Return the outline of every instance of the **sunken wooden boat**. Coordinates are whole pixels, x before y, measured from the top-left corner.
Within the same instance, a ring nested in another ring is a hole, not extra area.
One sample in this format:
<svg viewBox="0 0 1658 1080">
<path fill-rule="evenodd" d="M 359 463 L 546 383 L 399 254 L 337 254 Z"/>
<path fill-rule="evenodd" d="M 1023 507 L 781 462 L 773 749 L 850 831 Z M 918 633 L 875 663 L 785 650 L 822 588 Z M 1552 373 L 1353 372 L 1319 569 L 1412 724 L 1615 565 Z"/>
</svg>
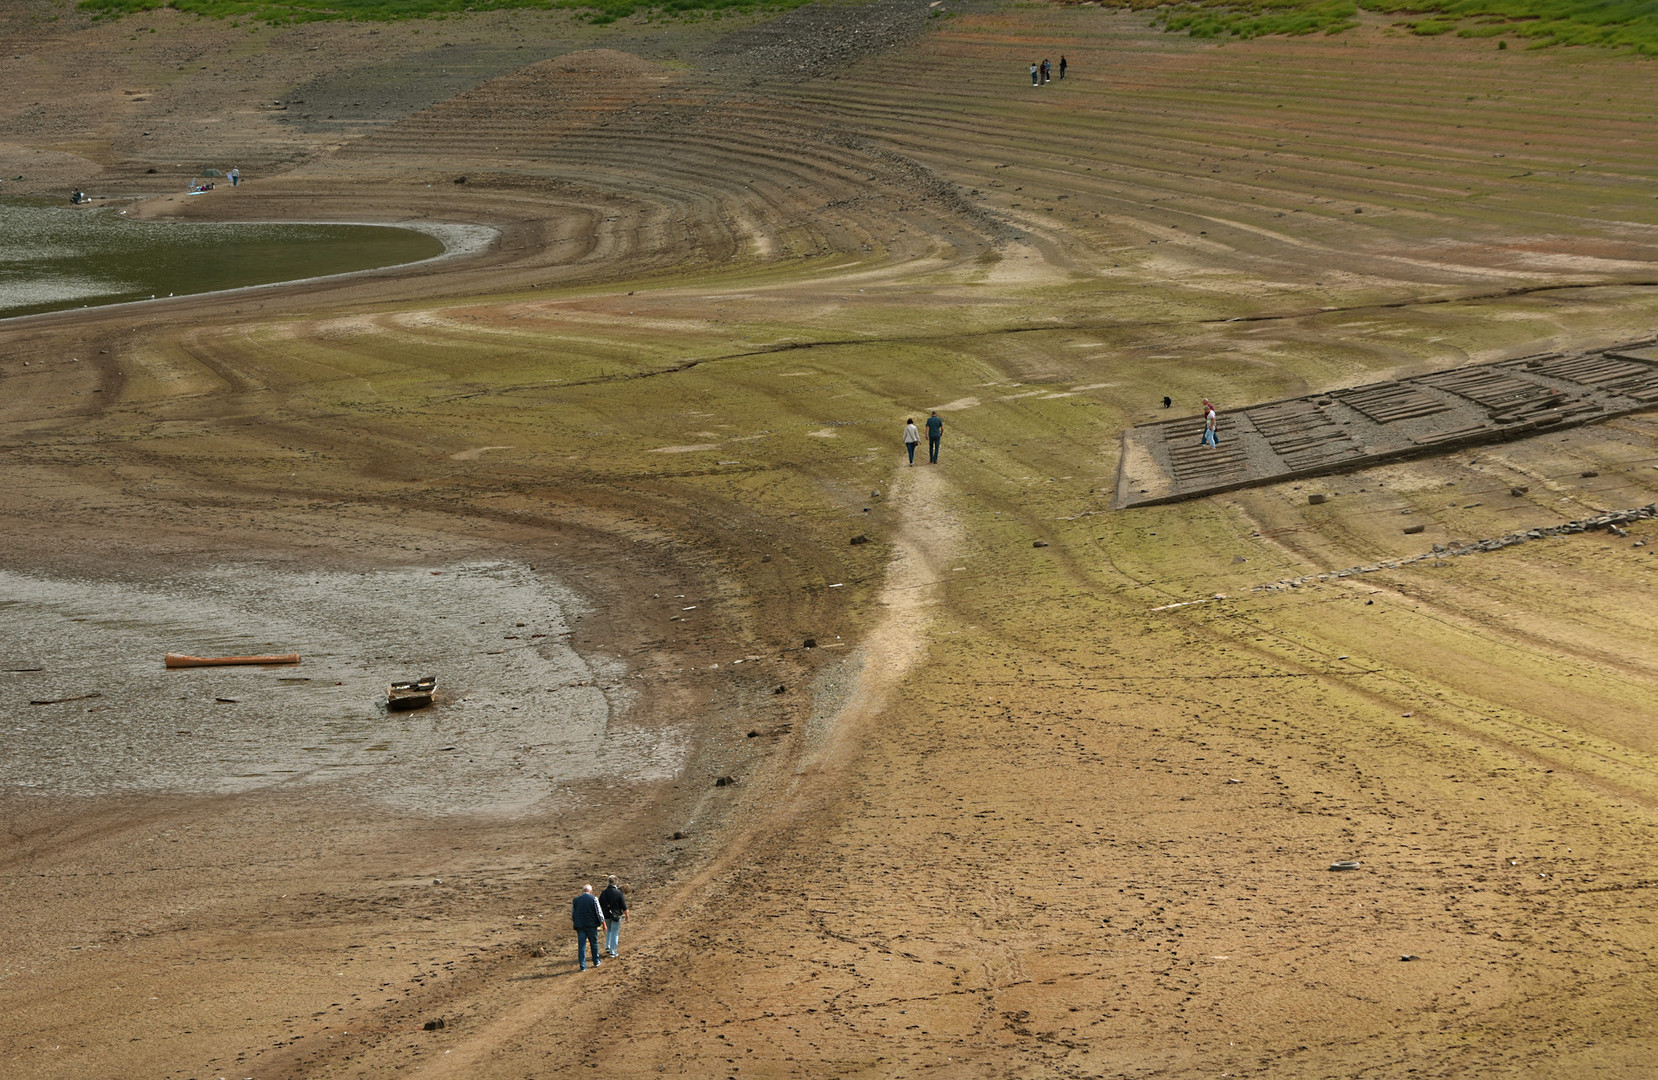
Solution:
<svg viewBox="0 0 1658 1080">
<path fill-rule="evenodd" d="M 387 693 L 387 709 L 395 711 L 423 708 L 432 704 L 435 691 L 436 676 L 430 676 L 415 680 L 389 683 Z"/>
</svg>

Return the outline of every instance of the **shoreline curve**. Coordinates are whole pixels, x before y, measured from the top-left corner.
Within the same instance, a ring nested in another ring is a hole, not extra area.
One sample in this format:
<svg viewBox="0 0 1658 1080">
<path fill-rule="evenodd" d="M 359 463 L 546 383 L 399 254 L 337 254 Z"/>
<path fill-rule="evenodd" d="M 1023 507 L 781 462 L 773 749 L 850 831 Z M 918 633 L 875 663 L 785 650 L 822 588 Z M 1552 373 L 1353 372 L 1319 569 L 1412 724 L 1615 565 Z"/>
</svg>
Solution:
<svg viewBox="0 0 1658 1080">
<path fill-rule="evenodd" d="M 452 222 L 409 221 L 405 222 L 320 220 L 223 221 L 216 224 L 245 225 L 308 225 L 353 226 L 403 229 L 428 235 L 444 243 L 444 250 L 427 258 L 332 274 L 326 274 L 160 297 L 96 304 L 0 317 L 0 325 L 16 325 L 26 320 L 59 317 L 69 314 L 101 311 L 190 299 L 227 296 L 274 288 L 357 278 L 463 258 L 484 253 L 500 238 L 501 230 L 495 226 Z"/>
</svg>

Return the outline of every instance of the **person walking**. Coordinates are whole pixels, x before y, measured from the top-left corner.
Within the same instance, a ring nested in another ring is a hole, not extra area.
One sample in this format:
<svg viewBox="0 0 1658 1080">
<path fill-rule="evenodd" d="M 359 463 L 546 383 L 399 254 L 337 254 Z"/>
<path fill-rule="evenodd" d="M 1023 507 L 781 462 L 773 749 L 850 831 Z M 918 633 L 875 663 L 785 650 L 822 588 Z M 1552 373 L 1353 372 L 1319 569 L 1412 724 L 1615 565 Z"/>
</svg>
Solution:
<svg viewBox="0 0 1658 1080">
<path fill-rule="evenodd" d="M 916 448 L 920 441 L 919 431 L 912 417 L 907 419 L 903 434 L 903 441 L 907 450 L 909 466 L 913 467 Z"/>
<path fill-rule="evenodd" d="M 935 409 L 926 422 L 929 450 L 929 461 L 933 464 L 937 464 L 944 424 Z"/>
<path fill-rule="evenodd" d="M 1032 61 L 1029 69 L 1032 85 L 1035 86 L 1039 85 L 1039 70 L 1037 62 Z"/>
<path fill-rule="evenodd" d="M 1204 417 L 1204 425 L 1201 443 L 1210 447 L 1218 447 L 1218 416 L 1212 403 L 1206 397 L 1203 401 Z"/>
<path fill-rule="evenodd" d="M 1062 81 L 1066 76 L 1066 71 L 1068 64 L 1066 57 L 1062 54 L 1059 63 L 1059 76 Z"/>
<path fill-rule="evenodd" d="M 239 167 L 233 167 L 229 172 L 228 177 L 233 187 L 239 186 Z M 1063 62 L 1062 64 L 1062 78 L 1063 76 Z"/>
<path fill-rule="evenodd" d="M 619 887 L 616 875 L 609 875 L 607 887 L 600 893 L 598 900 L 607 929 L 605 947 L 606 955 L 611 958 L 618 958 L 619 936 L 622 921 L 626 918 L 628 907 L 626 896 Z"/>
<path fill-rule="evenodd" d="M 583 952 L 584 943 L 589 947 L 594 968 L 600 965 L 598 930 L 605 926 L 605 919 L 599 900 L 593 893 L 592 886 L 588 884 L 583 886 L 583 891 L 574 898 L 572 906 L 572 923 L 577 935 L 577 954 L 579 970 L 586 971 L 586 964 Z"/>
</svg>

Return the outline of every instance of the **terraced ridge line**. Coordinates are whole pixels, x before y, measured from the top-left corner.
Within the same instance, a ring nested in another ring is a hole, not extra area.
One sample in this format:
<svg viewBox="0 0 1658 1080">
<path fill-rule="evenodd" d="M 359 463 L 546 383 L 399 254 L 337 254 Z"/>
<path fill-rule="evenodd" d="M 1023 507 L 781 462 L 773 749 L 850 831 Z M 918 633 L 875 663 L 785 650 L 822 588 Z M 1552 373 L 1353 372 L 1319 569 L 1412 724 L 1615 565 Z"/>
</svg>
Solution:
<svg viewBox="0 0 1658 1080">
<path fill-rule="evenodd" d="M 843 256 L 883 258 L 975 254 L 993 244 L 997 225 L 909 160 L 865 141 L 827 115 L 765 95 L 711 86 L 612 50 L 590 50 L 535 64 L 483 84 L 355 141 L 318 170 L 404 177 L 429 173 L 431 161 L 465 161 L 464 182 L 567 203 L 570 216 L 585 216 L 584 244 L 563 253 L 559 260 L 654 265 Z"/>
<path fill-rule="evenodd" d="M 1467 42 L 1396 41 L 1369 30 L 1329 41 L 1267 39 L 1225 48 L 1158 35 L 1128 18 L 1081 6 L 1032 16 L 990 12 L 954 15 L 914 49 L 882 55 L 857 74 L 777 91 L 849 122 L 952 180 L 1068 256 L 1066 268 L 1088 277 L 1154 279 L 1225 302 L 1261 304 L 1290 289 L 1303 307 L 1315 296 L 1440 294 L 1449 289 L 1581 278 L 1629 280 L 1653 251 L 1658 216 L 1633 118 L 1649 124 L 1651 79 L 1634 69 L 1628 82 L 1588 86 L 1583 68 L 1560 58 L 1473 49 Z M 1028 61 L 1062 53 L 1070 60 L 1067 79 L 1032 88 L 1025 73 Z"/>
<path fill-rule="evenodd" d="M 1218 448 L 1201 444 L 1202 418 L 1186 416 L 1137 426 L 1124 432 L 1114 505 L 1119 508 L 1169 503 L 1235 489 L 1367 467 L 1375 464 L 1475 445 L 1509 441 L 1658 407 L 1658 338 L 1584 353 L 1546 354 L 1448 369 L 1408 378 L 1255 405 L 1221 419 Z"/>
</svg>

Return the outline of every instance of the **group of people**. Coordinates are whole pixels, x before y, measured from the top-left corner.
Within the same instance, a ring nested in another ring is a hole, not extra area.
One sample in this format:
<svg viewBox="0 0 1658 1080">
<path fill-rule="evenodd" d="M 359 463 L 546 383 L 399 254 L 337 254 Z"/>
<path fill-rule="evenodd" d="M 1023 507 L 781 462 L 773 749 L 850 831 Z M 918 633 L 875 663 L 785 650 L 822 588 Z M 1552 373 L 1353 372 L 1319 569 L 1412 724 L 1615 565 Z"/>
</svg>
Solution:
<svg viewBox="0 0 1658 1080">
<path fill-rule="evenodd" d="M 192 184 L 190 194 L 196 194 L 215 189 L 216 183 L 212 181 L 201 181 Z M 238 186 L 240 177 L 239 168 L 234 167 L 225 175 L 232 187 Z"/>
<path fill-rule="evenodd" d="M 926 422 L 927 437 L 930 463 L 937 464 L 943 429 L 943 422 L 935 409 Z M 903 435 L 903 439 L 908 456 L 909 465 L 913 467 L 916 449 L 921 439 L 920 432 L 913 418 L 907 419 Z"/>
<path fill-rule="evenodd" d="M 1044 58 L 1041 62 L 1032 61 L 1029 69 L 1033 87 L 1045 84 L 1052 80 L 1053 67 L 1048 59 Z M 1066 57 L 1062 54 L 1058 65 L 1059 79 L 1064 80 L 1068 64 Z"/>
<path fill-rule="evenodd" d="M 586 971 L 588 958 L 584 953 L 584 946 L 591 954 L 592 965 L 596 967 L 601 965 L 598 936 L 600 930 L 605 930 L 605 955 L 613 959 L 619 957 L 619 939 L 621 924 L 627 916 L 628 906 L 626 895 L 618 885 L 616 875 L 609 875 L 607 887 L 596 896 L 590 884 L 583 886 L 583 891 L 574 898 L 572 908 L 572 924 L 577 936 L 577 956 L 579 970 Z"/>
</svg>

